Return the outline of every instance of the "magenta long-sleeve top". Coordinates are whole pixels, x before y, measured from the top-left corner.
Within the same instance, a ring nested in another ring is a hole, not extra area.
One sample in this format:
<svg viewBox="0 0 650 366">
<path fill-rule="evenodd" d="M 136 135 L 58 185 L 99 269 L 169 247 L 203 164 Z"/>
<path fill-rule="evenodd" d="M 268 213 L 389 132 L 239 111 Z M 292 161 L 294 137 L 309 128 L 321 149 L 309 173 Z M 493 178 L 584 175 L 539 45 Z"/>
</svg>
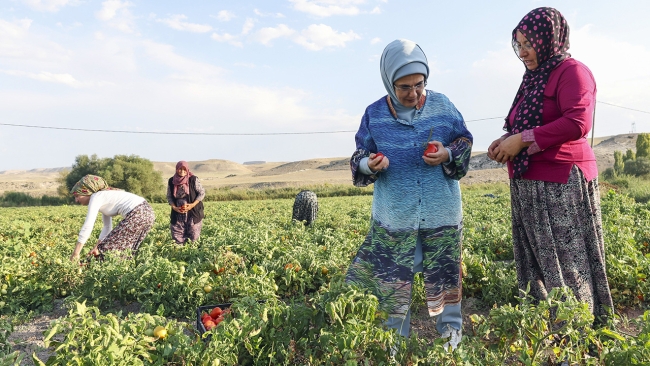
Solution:
<svg viewBox="0 0 650 366">
<path fill-rule="evenodd" d="M 577 164 L 588 182 L 598 176 L 596 159 L 593 151 L 588 142 L 587 137 L 592 127 L 593 115 L 596 98 L 596 85 L 594 77 L 586 65 L 572 58 L 568 58 L 550 73 L 544 93 L 544 98 L 542 118 L 542 126 L 522 132 L 522 141 L 534 143 L 529 147 L 529 167 L 522 177 L 524 179 L 563 183 L 567 183 L 572 166 Z M 512 162 L 508 162 L 509 177 L 513 178 Z M 514 110 L 509 116 L 509 123 L 513 124 L 514 118 Z"/>
</svg>

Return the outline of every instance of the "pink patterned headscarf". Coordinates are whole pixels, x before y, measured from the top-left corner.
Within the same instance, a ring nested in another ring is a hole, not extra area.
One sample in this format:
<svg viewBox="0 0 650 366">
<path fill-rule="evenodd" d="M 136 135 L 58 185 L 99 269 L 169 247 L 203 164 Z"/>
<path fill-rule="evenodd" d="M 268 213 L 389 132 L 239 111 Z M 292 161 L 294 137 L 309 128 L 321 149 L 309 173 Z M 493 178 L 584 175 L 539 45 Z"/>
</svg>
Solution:
<svg viewBox="0 0 650 366">
<path fill-rule="evenodd" d="M 513 135 L 540 126 L 542 122 L 543 104 L 543 96 L 547 81 L 551 72 L 567 58 L 571 56 L 568 52 L 569 46 L 569 27 L 567 22 L 558 10 L 548 7 L 540 7 L 529 12 L 519 23 L 512 33 L 512 40 L 515 41 L 517 31 L 521 32 L 531 44 L 537 55 L 538 67 L 532 70 L 526 70 L 521 84 L 508 114 L 508 117 L 523 97 L 523 100 L 515 112 L 514 122 L 511 126 L 507 116 L 504 129 Z M 528 170 L 529 157 L 525 148 L 513 160 L 514 177 L 519 178 Z"/>
<path fill-rule="evenodd" d="M 173 177 L 172 183 L 174 184 L 173 196 L 176 197 L 177 190 L 179 186 L 183 186 L 185 192 L 189 194 L 189 178 L 194 175 L 190 172 L 188 163 L 185 161 L 179 161 L 176 165 L 176 171 Z M 179 176 L 177 172 L 182 166 L 188 173 L 183 177 Z"/>
</svg>

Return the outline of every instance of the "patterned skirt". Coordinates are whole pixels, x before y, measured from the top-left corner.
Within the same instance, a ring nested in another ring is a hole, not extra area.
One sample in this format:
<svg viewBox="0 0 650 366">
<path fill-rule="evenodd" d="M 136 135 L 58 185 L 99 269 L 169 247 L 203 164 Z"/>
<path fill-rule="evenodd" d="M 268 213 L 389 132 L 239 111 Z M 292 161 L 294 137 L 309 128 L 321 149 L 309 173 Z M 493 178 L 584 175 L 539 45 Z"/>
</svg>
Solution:
<svg viewBox="0 0 650 366">
<path fill-rule="evenodd" d="M 129 249 L 135 253 L 144 239 L 153 226 L 155 218 L 155 214 L 149 203 L 145 201 L 131 210 L 124 218 L 101 242 L 98 246 L 100 253 L 113 250 L 123 251 Z"/>
<path fill-rule="evenodd" d="M 458 305 L 462 298 L 461 244 L 462 238 L 462 224 L 434 229 L 406 230 L 392 231 L 373 220 L 368 234 L 348 269 L 345 282 L 367 289 L 378 298 L 381 310 L 388 312 L 390 317 L 405 318 L 412 303 L 412 287 L 414 276 L 414 261 L 418 238 L 422 246 L 422 269 L 429 315 L 433 317 L 442 313 L 446 305 Z"/>
<path fill-rule="evenodd" d="M 187 214 L 177 214 L 177 219 L 175 224 L 170 224 L 171 235 L 177 244 L 184 244 L 187 240 L 191 240 L 193 242 L 199 239 L 202 228 L 203 221 L 194 222 L 194 218 Z"/>
<path fill-rule="evenodd" d="M 605 254 L 600 205 L 600 197 L 597 178 L 588 183 L 579 168 L 574 165 L 567 184 L 531 180 L 515 179 L 510 180 L 512 212 L 513 241 L 519 288 L 523 290 L 530 284 L 530 295 L 539 300 L 545 299 L 552 288 L 566 286 L 571 288 L 577 299 L 588 304 L 593 314 L 598 317 L 605 317 L 613 308 L 605 267 Z"/>
<path fill-rule="evenodd" d="M 311 191 L 303 190 L 296 195 L 293 207 L 292 214 L 292 219 L 299 221 L 304 221 L 306 225 L 310 225 L 317 219 L 318 209 L 318 204 L 317 195 Z"/>
<path fill-rule="evenodd" d="M 187 240 L 196 241 L 198 240 L 202 229 L 203 221 L 194 222 L 194 218 L 190 217 L 190 215 L 186 213 L 183 214 L 177 213 L 175 223 L 170 223 L 170 227 L 171 235 L 177 244 L 184 244 Z M 189 202 L 184 198 L 176 199 L 177 206 L 182 206 Z"/>
</svg>

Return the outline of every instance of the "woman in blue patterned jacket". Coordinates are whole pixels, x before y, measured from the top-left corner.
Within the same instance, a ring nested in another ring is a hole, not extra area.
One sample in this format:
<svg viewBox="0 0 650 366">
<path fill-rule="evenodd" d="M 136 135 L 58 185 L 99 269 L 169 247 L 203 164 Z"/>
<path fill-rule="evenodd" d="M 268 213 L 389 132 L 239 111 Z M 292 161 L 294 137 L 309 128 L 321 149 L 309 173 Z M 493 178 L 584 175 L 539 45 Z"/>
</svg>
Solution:
<svg viewBox="0 0 650 366">
<path fill-rule="evenodd" d="M 426 56 L 418 45 L 408 40 L 397 40 L 390 43 L 383 52 L 380 65 L 381 76 L 388 94 L 367 107 L 356 136 L 356 149 L 350 161 L 354 184 L 359 187 L 375 183 L 370 230 L 348 270 L 346 281 L 372 290 L 379 299 L 381 307 L 389 313 L 387 325 L 406 337 L 409 333 L 412 284 L 415 272 L 423 272 L 429 315 L 437 318 L 436 328 L 448 341 L 445 345 L 455 349 L 462 336 L 461 296 L 461 259 L 462 217 L 461 194 L 458 180 L 467 173 L 473 139 L 465 124 L 462 116 L 445 95 L 425 89 L 429 72 Z M 437 152 L 424 153 L 429 147 Z"/>
</svg>

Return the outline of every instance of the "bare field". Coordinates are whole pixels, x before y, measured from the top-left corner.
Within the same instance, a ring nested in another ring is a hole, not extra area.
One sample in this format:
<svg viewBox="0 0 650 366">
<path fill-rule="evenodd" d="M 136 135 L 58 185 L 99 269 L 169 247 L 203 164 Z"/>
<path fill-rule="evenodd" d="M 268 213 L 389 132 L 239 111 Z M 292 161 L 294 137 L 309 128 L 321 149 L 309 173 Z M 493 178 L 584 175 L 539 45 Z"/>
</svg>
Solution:
<svg viewBox="0 0 650 366">
<path fill-rule="evenodd" d="M 337 158 L 326 158 L 289 162 L 266 162 L 254 164 L 241 164 L 231 161 L 215 159 L 193 162 L 189 162 L 191 171 L 200 178 L 203 185 L 208 189 L 224 187 L 243 188 L 297 187 L 327 183 L 334 184 L 351 184 L 352 179 L 349 167 L 349 157 L 339 157 Z M 18 170 L 0 172 L 0 194 L 9 191 L 23 192 L 35 196 L 46 195 L 56 195 L 57 179 L 66 168 Z M 508 176 L 505 167 L 488 159 L 485 152 L 473 152 L 469 173 L 460 181 L 465 184 L 507 182 Z M 594 149 L 600 172 L 613 165 L 613 153 L 618 150 L 624 152 L 628 149 L 635 149 L 636 133 L 606 137 L 594 138 Z M 175 162 L 154 162 L 155 169 L 161 171 L 165 181 L 174 174 Z"/>
</svg>

